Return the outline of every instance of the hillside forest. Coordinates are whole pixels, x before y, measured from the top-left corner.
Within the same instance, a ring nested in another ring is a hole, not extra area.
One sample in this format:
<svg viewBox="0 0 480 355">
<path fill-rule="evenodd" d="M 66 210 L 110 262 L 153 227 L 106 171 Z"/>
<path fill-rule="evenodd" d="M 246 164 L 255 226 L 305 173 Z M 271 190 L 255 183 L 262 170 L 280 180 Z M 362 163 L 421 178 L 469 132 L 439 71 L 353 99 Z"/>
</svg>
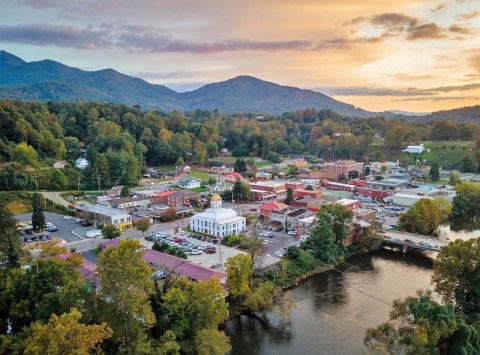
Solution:
<svg viewBox="0 0 480 355">
<path fill-rule="evenodd" d="M 369 118 L 345 117 L 328 110 L 318 111 L 311 109 L 289 112 L 276 116 L 269 115 L 223 114 L 217 110 L 210 111 L 174 112 L 146 111 L 137 106 L 91 102 L 51 102 L 47 103 L 0 100 L 0 190 L 32 190 L 36 188 L 54 190 L 77 189 L 80 180 L 82 189 L 97 188 L 100 180 L 102 190 L 116 184 L 137 185 L 145 166 L 172 166 L 181 158 L 186 163 L 204 165 L 217 156 L 221 149 L 226 148 L 236 157 L 261 157 L 274 163 L 289 154 L 299 154 L 314 160 L 353 159 L 367 162 L 372 161 L 400 160 L 401 164 L 406 162 L 401 152 L 408 144 L 429 141 L 440 149 L 458 150 L 457 161 L 437 163 L 466 172 L 474 172 L 480 159 L 480 125 L 473 123 L 459 123 L 447 120 L 423 123 L 379 117 Z M 83 156 L 90 164 L 83 170 L 75 169 L 74 161 Z M 63 169 L 53 169 L 53 163 L 65 159 L 69 164 Z M 450 143 L 459 141 L 464 143 L 457 146 Z"/>
</svg>

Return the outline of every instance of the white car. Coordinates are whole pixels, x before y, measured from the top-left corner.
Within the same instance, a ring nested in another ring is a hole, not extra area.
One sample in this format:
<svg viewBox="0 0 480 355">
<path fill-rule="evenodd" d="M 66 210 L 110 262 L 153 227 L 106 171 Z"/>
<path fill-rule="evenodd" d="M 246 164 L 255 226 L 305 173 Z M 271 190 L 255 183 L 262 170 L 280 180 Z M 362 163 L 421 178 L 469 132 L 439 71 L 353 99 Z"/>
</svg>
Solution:
<svg viewBox="0 0 480 355">
<path fill-rule="evenodd" d="M 181 235 L 185 235 L 187 233 L 185 231 L 181 231 L 180 233 Z"/>
<path fill-rule="evenodd" d="M 292 246 L 300 247 L 300 242 L 293 242 L 289 245 Z"/>
<path fill-rule="evenodd" d="M 202 251 L 200 250 L 193 250 L 188 253 L 190 255 L 201 255 L 202 253 Z"/>
<path fill-rule="evenodd" d="M 289 231 L 288 234 L 291 235 L 296 235 L 297 234 L 296 231 Z"/>
<path fill-rule="evenodd" d="M 282 258 L 284 254 L 283 252 L 279 250 L 280 251 L 276 251 L 275 254 L 277 257 Z"/>
<path fill-rule="evenodd" d="M 66 220 L 72 219 L 72 216 L 62 216 L 64 217 L 61 219 Z"/>
<path fill-rule="evenodd" d="M 269 241 L 267 240 L 263 240 L 263 242 L 261 242 L 265 245 L 268 245 L 269 243 Z"/>
</svg>

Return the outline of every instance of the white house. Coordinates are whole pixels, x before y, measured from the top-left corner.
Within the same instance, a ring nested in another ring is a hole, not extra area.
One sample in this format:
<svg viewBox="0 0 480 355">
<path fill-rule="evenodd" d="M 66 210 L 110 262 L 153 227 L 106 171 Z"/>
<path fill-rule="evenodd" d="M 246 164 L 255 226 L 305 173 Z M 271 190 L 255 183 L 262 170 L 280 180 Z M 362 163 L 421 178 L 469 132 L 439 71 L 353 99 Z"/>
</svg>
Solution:
<svg viewBox="0 0 480 355">
<path fill-rule="evenodd" d="M 184 178 L 178 181 L 178 186 L 182 188 L 187 189 L 199 188 L 201 185 L 201 181 L 193 177 L 186 177 L 188 178 Z"/>
<path fill-rule="evenodd" d="M 80 169 L 83 169 L 87 167 L 89 163 L 85 158 L 78 158 L 75 162 L 75 166 Z"/>
<path fill-rule="evenodd" d="M 413 154 L 421 154 L 425 149 L 424 145 L 422 144 L 418 145 L 410 145 L 405 149 L 401 151 L 406 152 Z"/>
<path fill-rule="evenodd" d="M 218 194 L 214 194 L 211 200 L 211 208 L 190 218 L 190 229 L 195 232 L 205 233 L 216 237 L 223 238 L 224 236 L 238 234 L 246 229 L 246 218 L 240 216 L 232 209 L 228 209 L 222 208 L 222 199 Z"/>
</svg>

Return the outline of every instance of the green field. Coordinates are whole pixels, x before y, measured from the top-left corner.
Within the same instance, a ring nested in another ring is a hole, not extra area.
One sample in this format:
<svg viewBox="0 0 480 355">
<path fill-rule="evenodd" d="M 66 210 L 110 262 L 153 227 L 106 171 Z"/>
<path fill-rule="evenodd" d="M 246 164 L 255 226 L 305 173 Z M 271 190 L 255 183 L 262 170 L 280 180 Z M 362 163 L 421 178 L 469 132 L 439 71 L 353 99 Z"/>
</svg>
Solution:
<svg viewBox="0 0 480 355">
<path fill-rule="evenodd" d="M 413 154 L 402 152 L 396 155 L 392 156 L 392 160 L 399 160 L 403 162 L 408 162 L 411 166 L 416 164 L 421 165 L 425 164 L 429 165 L 435 162 L 439 164 L 441 167 L 445 166 L 449 169 L 455 169 L 460 167 L 461 160 L 466 156 L 473 155 L 474 142 L 458 141 L 435 142 L 431 141 L 422 142 L 425 146 L 427 150 L 420 154 Z"/>
<path fill-rule="evenodd" d="M 192 171 L 189 175 L 189 176 L 194 177 L 200 180 L 208 180 L 210 173 L 206 172 L 196 171 Z"/>
<path fill-rule="evenodd" d="M 200 193 L 208 191 L 207 188 L 203 187 L 199 187 L 199 188 L 188 189 L 193 192 Z"/>
</svg>

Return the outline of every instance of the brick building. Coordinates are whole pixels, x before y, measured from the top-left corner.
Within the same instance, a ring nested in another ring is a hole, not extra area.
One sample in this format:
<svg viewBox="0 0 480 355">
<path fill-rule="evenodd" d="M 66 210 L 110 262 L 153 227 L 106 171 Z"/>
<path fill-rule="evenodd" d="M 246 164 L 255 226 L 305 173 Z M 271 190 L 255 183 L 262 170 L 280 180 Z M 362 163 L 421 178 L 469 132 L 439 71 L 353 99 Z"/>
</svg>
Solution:
<svg viewBox="0 0 480 355">
<path fill-rule="evenodd" d="M 325 177 L 328 179 L 337 179 L 341 175 L 347 176 L 350 171 L 357 171 L 362 174 L 364 163 L 358 162 L 351 160 L 339 160 L 339 161 L 328 163 L 326 163 L 325 169 Z"/>
</svg>

